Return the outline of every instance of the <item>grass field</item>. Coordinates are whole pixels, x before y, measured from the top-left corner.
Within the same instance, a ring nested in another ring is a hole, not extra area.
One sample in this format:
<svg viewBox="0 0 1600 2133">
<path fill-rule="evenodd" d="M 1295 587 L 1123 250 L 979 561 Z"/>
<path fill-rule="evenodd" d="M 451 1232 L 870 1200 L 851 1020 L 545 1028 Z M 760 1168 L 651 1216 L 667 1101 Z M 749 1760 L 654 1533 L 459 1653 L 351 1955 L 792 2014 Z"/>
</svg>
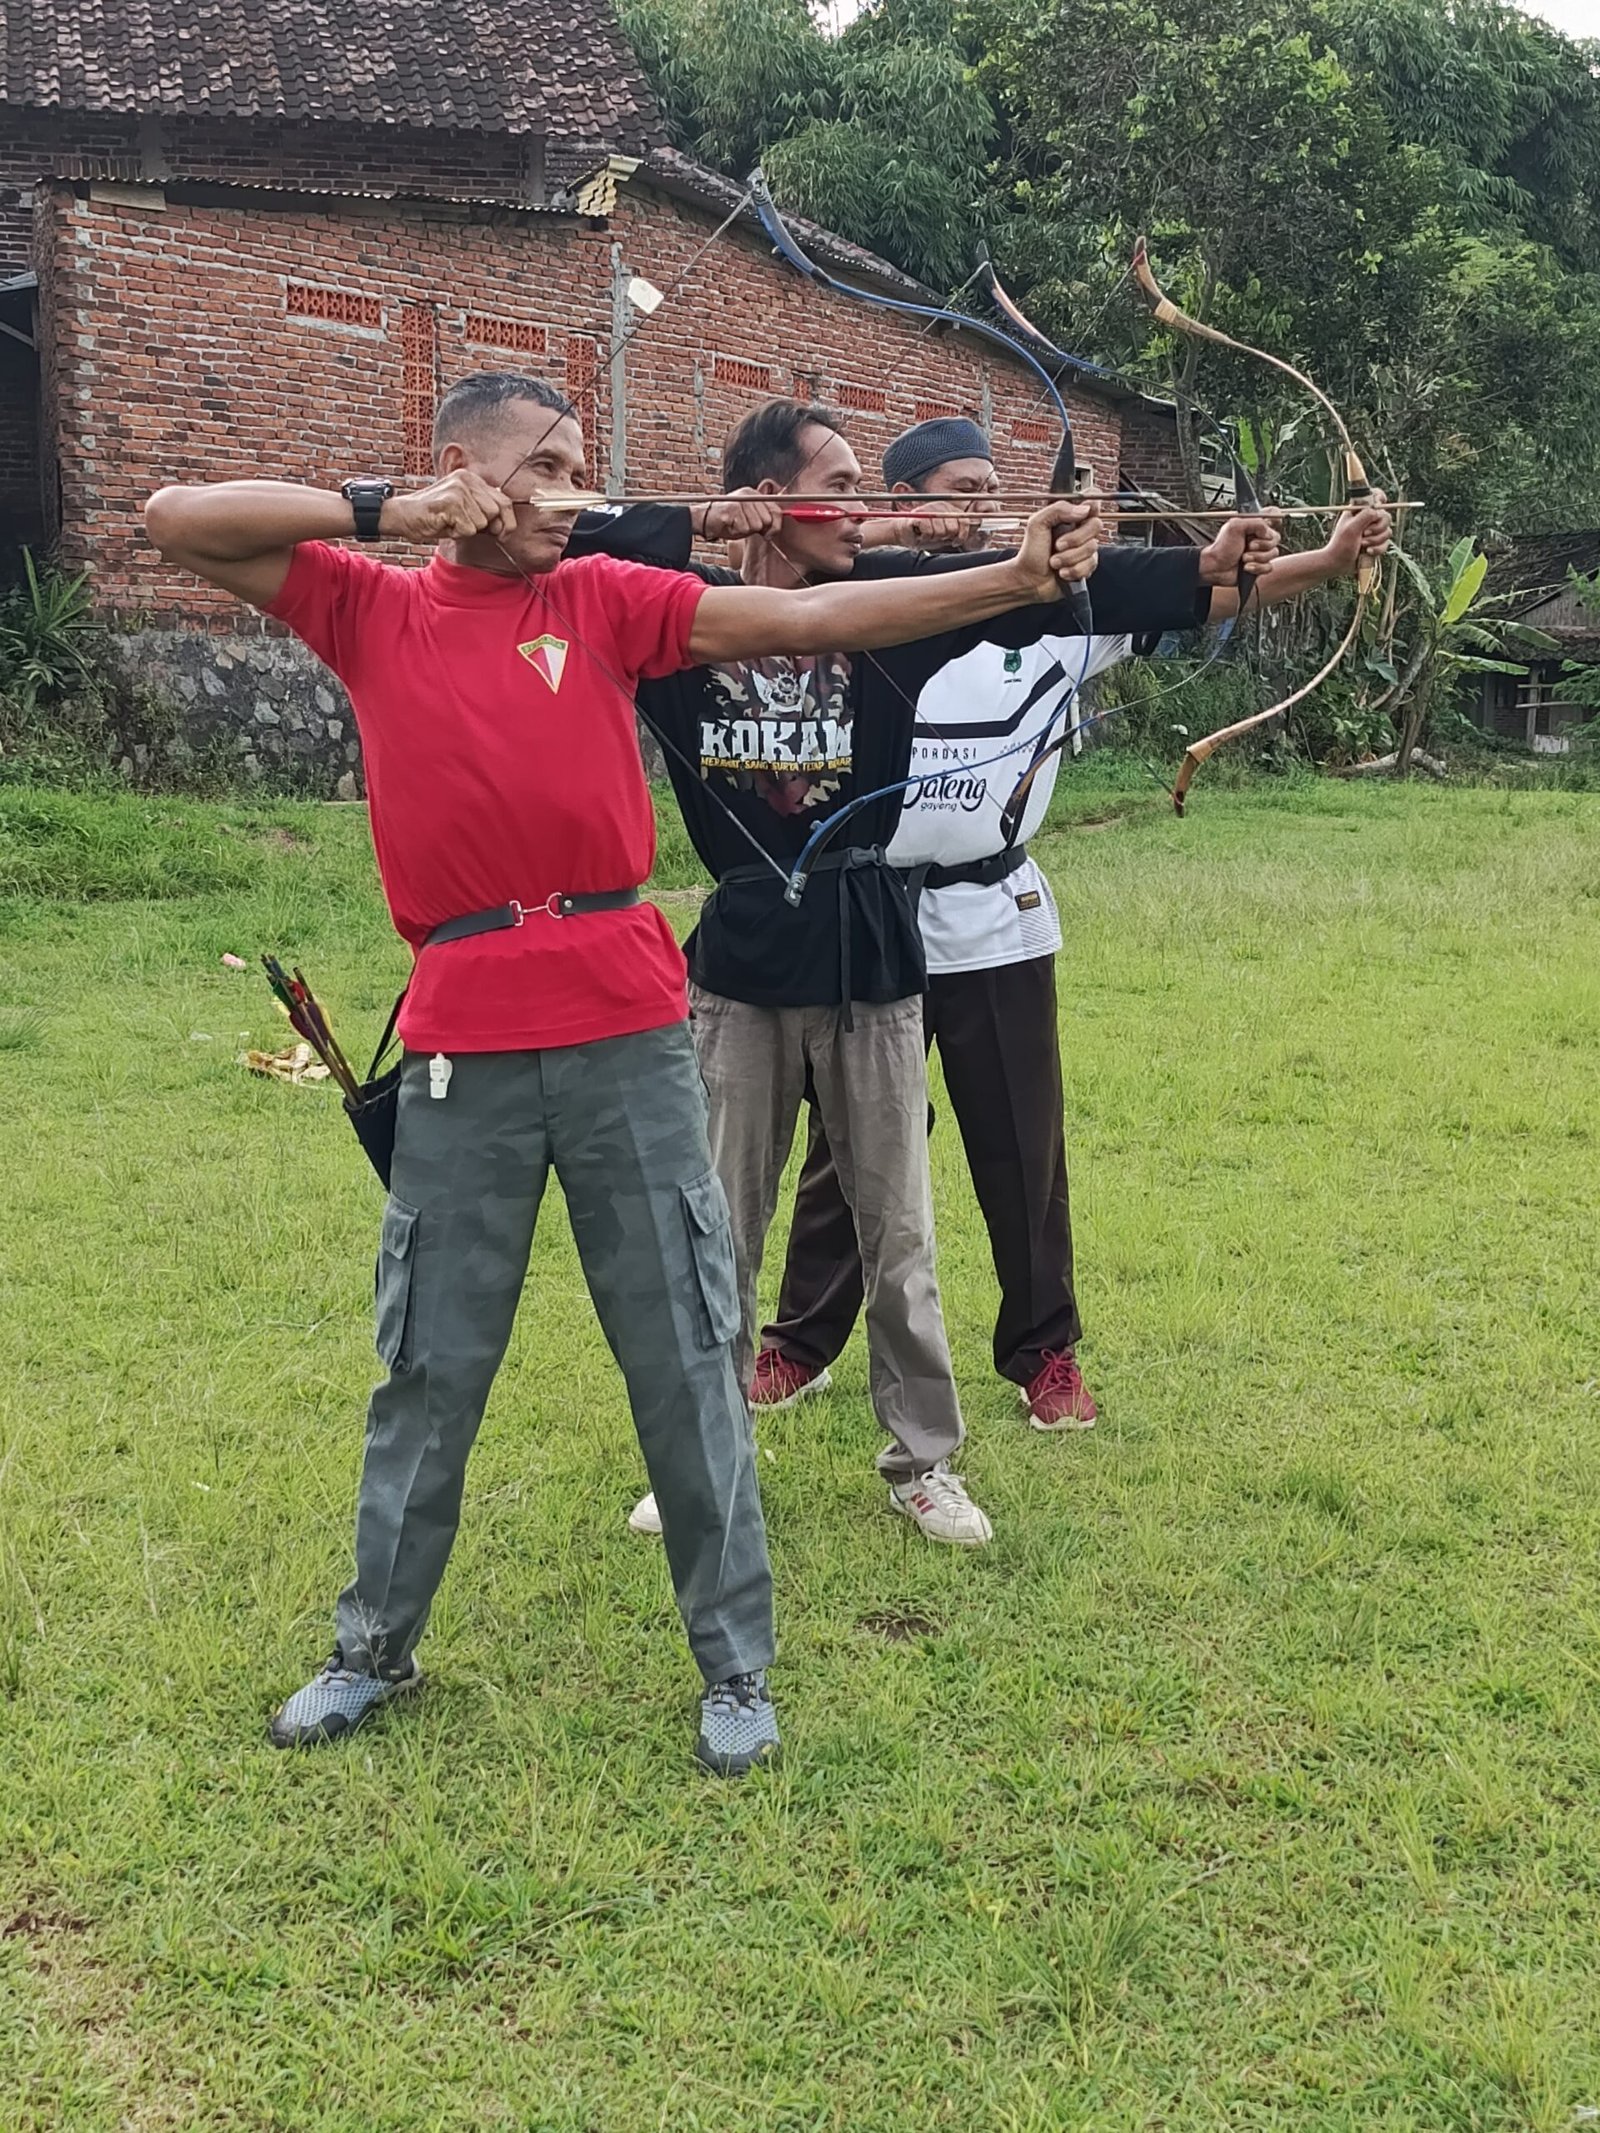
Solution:
<svg viewBox="0 0 1600 2133">
<path fill-rule="evenodd" d="M 927 1546 L 882 1506 L 859 1336 L 830 1396 L 762 1429 L 780 1598 L 786 1766 L 732 1789 L 697 1780 L 689 1760 L 694 1692 L 659 1551 L 623 1528 L 642 1470 L 554 1195 L 520 1327 L 475 1459 L 464 1531 L 427 1645 L 429 1695 L 340 1751 L 288 1759 L 263 1745 L 267 1711 L 321 1659 L 345 1559 L 371 1357 L 368 1312 L 378 1193 L 328 1092 L 259 1084 L 233 1063 L 242 1041 L 274 1034 L 263 984 L 218 962 L 273 946 L 305 964 L 350 1032 L 371 1041 L 403 968 L 377 901 L 359 811 L 79 799 L 0 788 L 0 2124 L 10 2133 L 217 2128 L 353 2133 L 1136 2128 L 1432 2129 L 1570 2126 L 1600 2107 L 1600 1357 L 1596 1351 L 1597 1070 L 1600 1066 L 1600 799 L 1319 785 L 1198 791 L 1186 825 L 1103 769 L 1068 793 L 1041 851 L 1061 892 L 1063 1029 L 1088 1369 L 1105 1417 L 1088 1439 L 1039 1439 L 987 1367 L 991 1272 L 948 1118 L 935 1135 L 945 1297 L 972 1436 L 965 1465 L 998 1533 L 979 1557 Z M 677 842 L 662 867 L 686 923 L 691 877 Z"/>
</svg>

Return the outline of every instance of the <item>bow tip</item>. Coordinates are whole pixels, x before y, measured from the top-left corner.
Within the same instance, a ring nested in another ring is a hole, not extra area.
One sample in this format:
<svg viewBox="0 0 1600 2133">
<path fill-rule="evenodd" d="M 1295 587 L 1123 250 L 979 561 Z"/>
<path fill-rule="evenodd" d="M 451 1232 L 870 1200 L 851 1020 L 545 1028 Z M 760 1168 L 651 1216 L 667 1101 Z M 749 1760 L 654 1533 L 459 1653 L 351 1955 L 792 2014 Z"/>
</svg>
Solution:
<svg viewBox="0 0 1600 2133">
<path fill-rule="evenodd" d="M 1149 264 L 1147 240 L 1144 234 L 1136 236 L 1131 268 L 1134 278 L 1152 301 L 1164 301 L 1164 295 Z"/>
</svg>

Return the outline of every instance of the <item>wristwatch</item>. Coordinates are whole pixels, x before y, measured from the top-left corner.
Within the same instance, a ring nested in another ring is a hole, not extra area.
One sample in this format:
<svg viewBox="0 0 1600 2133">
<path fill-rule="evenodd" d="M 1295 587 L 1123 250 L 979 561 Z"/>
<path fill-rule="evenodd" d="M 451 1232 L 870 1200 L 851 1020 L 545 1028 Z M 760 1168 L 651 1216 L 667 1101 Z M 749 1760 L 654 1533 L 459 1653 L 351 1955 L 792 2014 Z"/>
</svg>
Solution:
<svg viewBox="0 0 1600 2133">
<path fill-rule="evenodd" d="M 356 537 L 370 542 L 379 538 L 382 506 L 395 492 L 394 484 L 380 477 L 357 477 L 342 484 L 340 493 L 351 505 Z"/>
</svg>

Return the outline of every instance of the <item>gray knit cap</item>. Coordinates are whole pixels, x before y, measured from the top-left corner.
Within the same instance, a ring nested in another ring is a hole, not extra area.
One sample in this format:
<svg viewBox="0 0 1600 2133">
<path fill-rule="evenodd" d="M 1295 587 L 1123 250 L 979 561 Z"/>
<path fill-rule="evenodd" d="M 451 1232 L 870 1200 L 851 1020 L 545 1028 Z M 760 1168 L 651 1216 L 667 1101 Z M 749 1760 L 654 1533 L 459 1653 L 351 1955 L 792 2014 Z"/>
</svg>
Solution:
<svg viewBox="0 0 1600 2133">
<path fill-rule="evenodd" d="M 990 441 L 975 422 L 958 416 L 924 421 L 898 435 L 885 450 L 882 463 L 884 483 L 888 489 L 902 482 L 913 485 L 940 465 L 962 459 L 992 460 Z"/>
</svg>

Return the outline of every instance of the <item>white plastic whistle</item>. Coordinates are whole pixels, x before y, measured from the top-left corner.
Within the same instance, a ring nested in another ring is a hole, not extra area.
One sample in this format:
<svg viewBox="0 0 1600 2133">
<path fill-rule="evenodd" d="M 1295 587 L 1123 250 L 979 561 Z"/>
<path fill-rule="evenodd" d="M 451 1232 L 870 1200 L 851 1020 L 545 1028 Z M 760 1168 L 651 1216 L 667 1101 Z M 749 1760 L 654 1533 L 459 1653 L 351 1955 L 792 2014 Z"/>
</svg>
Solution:
<svg viewBox="0 0 1600 2133">
<path fill-rule="evenodd" d="M 430 1097 L 435 1100 L 442 1100 L 446 1097 L 453 1070 L 452 1062 L 448 1056 L 439 1053 L 432 1056 L 429 1063 Z"/>
</svg>

